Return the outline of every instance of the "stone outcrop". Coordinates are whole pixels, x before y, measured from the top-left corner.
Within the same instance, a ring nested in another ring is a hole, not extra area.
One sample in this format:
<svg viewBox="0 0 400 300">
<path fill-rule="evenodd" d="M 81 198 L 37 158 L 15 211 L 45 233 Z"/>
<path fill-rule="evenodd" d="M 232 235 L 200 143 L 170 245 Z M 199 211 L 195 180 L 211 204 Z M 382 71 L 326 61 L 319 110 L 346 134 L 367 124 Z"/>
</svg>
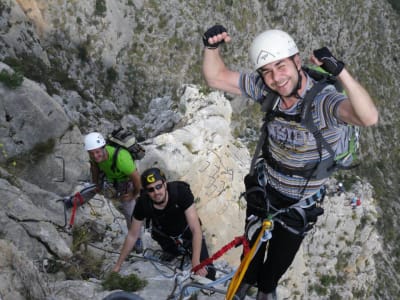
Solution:
<svg viewBox="0 0 400 300">
<path fill-rule="evenodd" d="M 230 129 L 231 106 L 228 100 L 220 93 L 216 92 L 207 96 L 200 93 L 196 87 L 186 85 L 180 103 L 180 107 L 183 112 L 180 122 L 181 127 L 169 133 L 162 134 L 148 141 L 149 145 L 146 148 L 148 154 L 139 164 L 140 171 L 152 166 L 157 166 L 166 171 L 168 180 L 183 180 L 190 184 L 195 197 L 200 217 L 204 225 L 212 250 L 217 250 L 236 236 L 241 235 L 244 227 L 244 206 L 240 199 L 240 195 L 244 190 L 243 179 L 249 167 L 250 156 L 247 149 L 239 142 L 235 142 Z"/>
<path fill-rule="evenodd" d="M 243 188 L 241 180 L 248 167 L 250 157 L 243 144 L 251 148 L 257 138 L 260 117 L 243 98 L 209 92 L 204 86 L 201 70 L 201 35 L 207 27 L 216 23 L 225 25 L 233 39 L 232 43 L 221 46 L 226 63 L 234 69 L 252 69 L 247 54 L 251 38 L 266 28 L 279 28 L 287 31 L 296 39 L 304 62 L 313 49 L 327 45 L 371 93 L 380 111 L 379 126 L 362 130 L 362 165 L 351 175 L 340 178 L 351 182 L 358 181 L 351 192 L 341 197 L 329 196 L 325 204 L 326 214 L 319 221 L 317 231 L 306 238 L 306 243 L 280 288 L 280 294 L 290 298 L 368 298 L 391 299 L 400 293 L 400 279 L 397 273 L 399 245 L 398 220 L 392 216 L 399 208 L 398 160 L 398 100 L 400 96 L 397 84 L 400 52 L 398 14 L 387 1 L 342 1 L 339 5 L 330 1 L 308 0 L 294 4 L 287 1 L 264 2 L 252 0 L 245 3 L 234 1 L 174 1 L 160 2 L 136 0 L 108 1 L 9 0 L 0 2 L 0 70 L 24 73 L 24 81 L 20 87 L 12 90 L 0 82 L 0 202 L 3 208 L 0 212 L 0 236 L 14 253 L 15 248 L 36 264 L 44 259 L 63 260 L 73 254 L 71 232 L 65 232 L 62 204 L 55 200 L 71 194 L 89 179 L 87 155 L 82 148 L 82 136 L 94 129 L 106 133 L 121 125 L 134 129 L 148 151 L 145 159 L 139 163 L 140 170 L 155 165 L 165 168 L 170 180 L 186 180 L 191 184 L 212 252 L 242 231 L 244 203 L 238 199 Z M 107 292 L 100 292 L 98 279 L 89 282 L 64 280 L 66 276 L 62 272 L 44 277 L 43 267 L 29 268 L 33 282 L 51 280 L 53 289 L 49 291 L 44 284 L 39 294 L 29 294 L 7 269 L 9 283 L 1 285 L 1 296 L 6 299 L 5 286 L 17 286 L 8 298 L 40 298 L 45 294 L 57 294 L 60 299 L 102 298 Z M 94 209 L 101 217 L 95 216 L 90 206 L 80 207 L 75 226 L 90 226 L 91 230 L 105 237 L 100 247 L 115 250 L 122 244 L 118 213 L 115 217 L 102 197 L 93 198 Z M 357 191 L 364 191 L 362 208 L 353 211 L 343 204 Z M 241 249 L 236 249 L 225 259 L 234 264 Z M 116 255 L 104 259 L 104 266 L 110 266 Z M 126 273 L 136 271 L 134 264 L 123 269 Z M 76 295 L 68 296 L 68 286 L 74 287 Z M 102 251 L 91 250 L 99 256 L 103 255 Z M 380 259 L 375 261 L 373 253 L 378 253 Z M 149 291 L 143 292 L 147 299 Z M 226 225 L 216 230 L 221 223 Z"/>
</svg>

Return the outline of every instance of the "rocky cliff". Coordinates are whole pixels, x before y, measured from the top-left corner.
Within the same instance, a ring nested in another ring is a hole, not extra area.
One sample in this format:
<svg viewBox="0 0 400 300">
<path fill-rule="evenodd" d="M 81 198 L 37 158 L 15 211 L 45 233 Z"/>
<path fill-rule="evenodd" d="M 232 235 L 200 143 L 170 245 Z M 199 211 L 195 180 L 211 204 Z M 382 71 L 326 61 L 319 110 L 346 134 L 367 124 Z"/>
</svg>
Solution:
<svg viewBox="0 0 400 300">
<path fill-rule="evenodd" d="M 399 68 L 399 15 L 386 1 L 340 2 L 309 0 L 294 4 L 288 1 L 199 1 L 195 3 L 172 1 L 162 3 L 138 0 L 116 1 L 40 1 L 9 0 L 0 2 L 0 71 L 4 70 L 0 82 L 1 124 L 0 128 L 1 200 L 3 209 L 0 213 L 2 247 L 5 253 L 16 254 L 5 257 L 2 277 L 14 280 L 15 289 L 7 289 L 8 281 L 0 290 L 3 299 L 16 299 L 16 290 L 21 298 L 42 299 L 44 295 L 59 295 L 68 284 L 63 274 L 49 275 L 39 267 L 43 260 L 66 260 L 74 256 L 71 236 L 63 231 L 64 217 L 59 203 L 54 200 L 71 193 L 84 181 L 89 179 L 86 154 L 82 149 L 82 134 L 94 129 L 107 132 L 120 125 L 134 129 L 142 139 L 149 155 L 140 163 L 140 169 L 154 164 L 166 168 L 170 178 L 188 180 L 198 198 L 197 204 L 213 252 L 242 230 L 244 203 L 239 201 L 243 177 L 248 167 L 250 156 L 246 146 L 251 150 L 257 137 L 260 115 L 255 106 L 242 99 L 211 92 L 205 87 L 201 74 L 201 32 L 217 22 L 226 26 L 233 38 L 233 43 L 223 46 L 226 63 L 235 68 L 250 68 L 247 55 L 248 45 L 255 34 L 266 28 L 282 28 L 293 35 L 306 60 L 312 49 L 325 45 L 346 62 L 349 69 L 369 90 L 380 110 L 380 125 L 362 131 L 362 166 L 354 172 L 336 175 L 344 182 L 351 193 L 341 197 L 331 196 L 326 200 L 327 214 L 319 222 L 318 229 L 308 240 L 282 284 L 281 293 L 291 298 L 395 298 L 399 293 L 398 220 L 392 216 L 398 209 L 398 112 L 397 108 Z M 101 207 L 105 219 L 97 221 L 86 207 L 80 214 L 78 225 L 93 221 L 102 233 L 114 222 L 109 210 Z M 346 206 L 352 192 L 363 195 L 363 208 L 355 211 Z M 26 273 L 11 270 L 19 270 L 15 257 L 28 260 L 18 266 L 30 266 L 32 282 L 26 283 Z M 90 297 L 101 299 L 106 293 L 94 292 L 97 282 L 93 284 Z M 38 283 L 43 287 L 38 294 L 30 293 L 30 287 Z M 239 251 L 226 258 L 229 263 L 235 264 Z M 116 250 L 122 241 L 117 239 L 112 249 Z M 103 269 L 111 263 L 105 259 Z M 23 78 L 17 86 L 12 84 Z"/>
</svg>

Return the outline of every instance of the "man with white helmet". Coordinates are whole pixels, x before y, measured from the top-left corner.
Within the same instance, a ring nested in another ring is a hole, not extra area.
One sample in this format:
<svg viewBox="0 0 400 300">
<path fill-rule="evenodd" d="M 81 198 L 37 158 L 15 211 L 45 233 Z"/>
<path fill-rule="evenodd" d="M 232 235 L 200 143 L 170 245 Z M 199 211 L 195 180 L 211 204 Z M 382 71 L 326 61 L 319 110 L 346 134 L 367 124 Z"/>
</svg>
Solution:
<svg viewBox="0 0 400 300">
<path fill-rule="evenodd" d="M 293 39 L 283 30 L 268 30 L 258 35 L 251 44 L 250 57 L 255 69 L 254 73 L 233 71 L 226 66 L 220 54 L 219 45 L 225 42 L 230 42 L 231 38 L 223 26 L 215 25 L 207 30 L 203 36 L 204 49 L 203 68 L 204 76 L 209 86 L 230 93 L 249 97 L 261 103 L 272 90 L 279 96 L 276 112 L 287 115 L 299 115 L 306 94 L 317 82 L 303 70 L 299 51 Z M 284 170 L 291 169 L 300 171 L 310 163 L 318 164 L 319 156 L 315 138 L 301 122 L 288 121 L 283 118 L 276 118 L 267 123 L 266 136 L 263 149 L 267 182 L 265 188 L 268 200 L 279 208 L 289 207 L 287 203 L 295 203 L 311 198 L 322 202 L 323 194 L 318 193 L 324 188 L 327 178 L 306 178 Z M 344 63 L 336 59 L 326 47 L 314 51 L 311 57 L 312 62 L 338 78 L 346 93 L 339 93 L 333 88 L 324 90 L 313 99 L 313 118 L 324 138 L 329 140 L 335 150 L 341 138 L 341 127 L 350 124 L 361 126 L 371 126 L 378 122 L 378 112 L 369 94 L 350 74 L 344 67 Z M 279 280 L 291 264 L 302 242 L 304 235 L 295 234 L 279 222 L 275 222 L 268 248 L 267 258 L 264 262 L 265 245 L 261 246 L 251 263 L 236 296 L 240 299 L 244 299 L 247 288 L 257 283 L 258 290 L 257 299 L 276 299 L 276 289 Z M 248 199 L 247 217 L 251 216 Z M 282 164 L 286 169 L 280 167 Z M 249 218 L 245 221 L 249 223 Z"/>
<path fill-rule="evenodd" d="M 112 195 L 104 195 L 113 199 L 118 202 L 117 207 L 120 212 L 124 215 L 127 227 L 129 229 L 136 200 L 140 193 L 141 187 L 140 175 L 135 162 L 129 152 L 124 149 L 120 149 L 117 155 L 114 168 L 113 162 L 113 158 L 116 148 L 107 144 L 101 133 L 93 132 L 85 136 L 84 141 L 84 146 L 89 155 L 90 159 L 92 181 L 98 185 L 96 192 L 100 192 L 103 188 L 102 183 L 103 179 L 113 186 Z M 142 243 L 140 238 L 135 247 L 136 252 L 142 252 Z M 105 176 L 105 178 L 100 177 Z"/>
</svg>

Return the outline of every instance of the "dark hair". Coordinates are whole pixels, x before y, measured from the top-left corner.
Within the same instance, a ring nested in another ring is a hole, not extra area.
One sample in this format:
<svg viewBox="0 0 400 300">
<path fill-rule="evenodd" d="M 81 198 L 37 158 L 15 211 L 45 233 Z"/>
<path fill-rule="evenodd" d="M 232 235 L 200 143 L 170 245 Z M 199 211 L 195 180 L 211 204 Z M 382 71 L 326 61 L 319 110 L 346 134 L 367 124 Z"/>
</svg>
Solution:
<svg viewBox="0 0 400 300">
<path fill-rule="evenodd" d="M 155 182 L 159 180 L 162 180 L 164 183 L 166 180 L 166 178 L 163 172 L 158 168 L 149 168 L 142 173 L 141 178 L 141 182 L 143 187 L 147 187 L 146 186 Z"/>
</svg>

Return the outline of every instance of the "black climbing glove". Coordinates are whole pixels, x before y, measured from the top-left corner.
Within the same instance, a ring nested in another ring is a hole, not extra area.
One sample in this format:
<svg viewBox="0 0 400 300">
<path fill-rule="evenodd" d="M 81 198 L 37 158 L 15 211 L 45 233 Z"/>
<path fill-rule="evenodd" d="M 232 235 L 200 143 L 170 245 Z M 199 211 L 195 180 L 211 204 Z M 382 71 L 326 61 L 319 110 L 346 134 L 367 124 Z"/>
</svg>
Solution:
<svg viewBox="0 0 400 300">
<path fill-rule="evenodd" d="M 313 51 L 314 55 L 317 59 L 323 63 L 321 66 L 324 70 L 335 76 L 337 76 L 343 69 L 345 65 L 344 62 L 340 61 L 335 58 L 327 47 L 324 47 Z"/>
<path fill-rule="evenodd" d="M 224 26 L 220 25 L 215 25 L 211 27 L 203 34 L 203 40 L 204 46 L 208 48 L 209 49 L 217 49 L 220 44 L 224 43 L 224 40 L 221 41 L 214 44 L 210 44 L 208 41 L 208 39 L 216 35 L 221 34 L 224 32 L 228 32 L 227 31 Z"/>
</svg>

